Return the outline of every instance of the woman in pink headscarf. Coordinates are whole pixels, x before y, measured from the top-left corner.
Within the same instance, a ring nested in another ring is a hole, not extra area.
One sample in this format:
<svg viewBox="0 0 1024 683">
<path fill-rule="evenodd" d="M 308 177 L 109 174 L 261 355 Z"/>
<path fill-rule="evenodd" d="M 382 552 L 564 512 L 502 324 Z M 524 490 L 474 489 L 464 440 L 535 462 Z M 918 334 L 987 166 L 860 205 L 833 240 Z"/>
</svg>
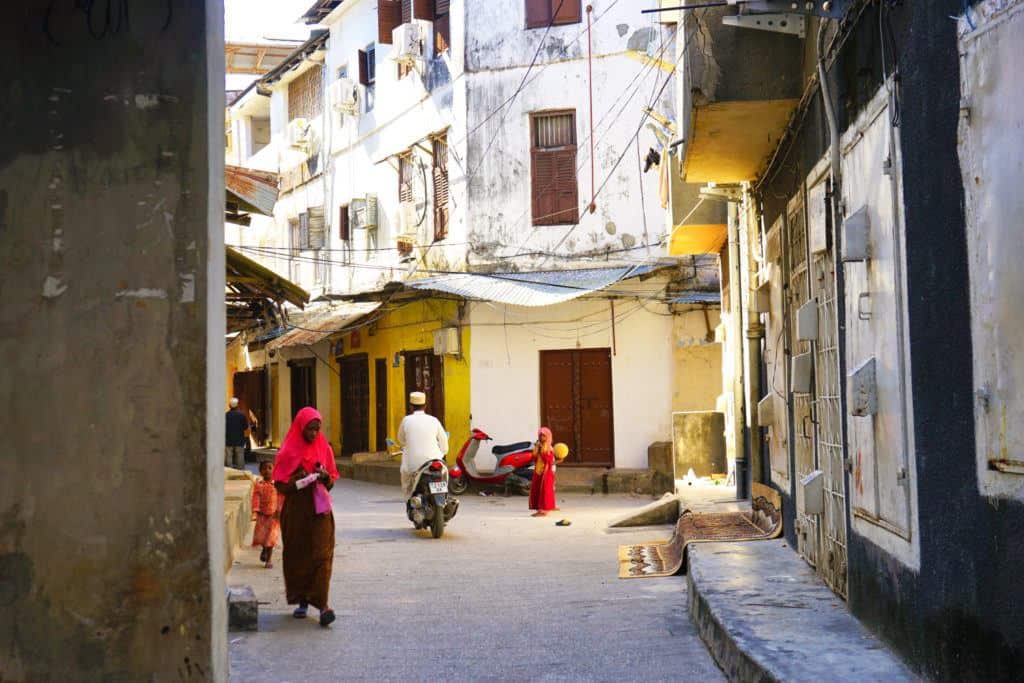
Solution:
<svg viewBox="0 0 1024 683">
<path fill-rule="evenodd" d="M 538 440 L 534 447 L 534 459 L 535 471 L 532 479 L 529 498 L 529 509 L 535 510 L 533 517 L 546 516 L 548 512 L 557 509 L 555 498 L 555 457 L 552 445 L 552 434 L 550 429 L 546 427 L 541 427 L 538 433 Z"/>
<path fill-rule="evenodd" d="M 298 412 L 276 456 L 272 475 L 277 491 L 285 496 L 280 521 L 283 540 L 283 570 L 288 604 L 298 604 L 293 614 L 297 618 L 306 618 L 309 604 L 320 610 L 320 626 L 327 626 L 335 620 L 335 613 L 329 608 L 328 597 L 335 541 L 335 527 L 329 492 L 338 476 L 332 449 L 321 431 L 322 416 L 314 408 L 305 407 Z"/>
</svg>

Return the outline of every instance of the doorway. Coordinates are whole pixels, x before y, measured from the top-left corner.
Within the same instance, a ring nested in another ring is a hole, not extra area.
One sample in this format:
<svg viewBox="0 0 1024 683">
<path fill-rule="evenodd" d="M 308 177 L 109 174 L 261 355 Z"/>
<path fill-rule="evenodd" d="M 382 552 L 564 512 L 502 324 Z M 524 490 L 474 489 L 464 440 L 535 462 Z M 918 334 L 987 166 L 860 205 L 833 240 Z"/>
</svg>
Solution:
<svg viewBox="0 0 1024 683">
<path fill-rule="evenodd" d="M 251 433 L 258 447 L 265 445 L 268 435 L 268 418 L 266 406 L 266 398 L 267 374 L 265 369 L 234 373 L 232 380 L 233 384 L 233 394 L 239 401 L 239 410 L 247 417 L 255 416 L 256 420 Z"/>
<path fill-rule="evenodd" d="M 441 356 L 434 355 L 432 349 L 405 352 L 405 384 L 406 398 L 412 391 L 420 391 L 426 394 L 426 412 L 444 422 L 444 399 L 443 360 Z"/>
<path fill-rule="evenodd" d="M 358 452 L 365 452 L 369 450 L 369 365 L 366 353 L 339 358 L 341 381 L 341 422 L 342 426 L 341 453 L 346 457 Z"/>
<path fill-rule="evenodd" d="M 388 401 L 387 378 L 387 359 L 380 358 L 375 360 L 375 448 L 379 451 L 386 450 L 386 444 L 388 429 Z"/>
<path fill-rule="evenodd" d="M 613 427 L 611 353 L 608 348 L 547 351 L 540 351 L 541 422 L 552 430 L 555 441 L 567 443 L 570 453 L 564 464 L 569 465 L 614 467 L 614 432 Z"/>
<path fill-rule="evenodd" d="M 292 419 L 304 407 L 308 406 L 316 408 L 316 359 L 297 359 L 288 361 L 291 383 L 291 409 Z"/>
</svg>

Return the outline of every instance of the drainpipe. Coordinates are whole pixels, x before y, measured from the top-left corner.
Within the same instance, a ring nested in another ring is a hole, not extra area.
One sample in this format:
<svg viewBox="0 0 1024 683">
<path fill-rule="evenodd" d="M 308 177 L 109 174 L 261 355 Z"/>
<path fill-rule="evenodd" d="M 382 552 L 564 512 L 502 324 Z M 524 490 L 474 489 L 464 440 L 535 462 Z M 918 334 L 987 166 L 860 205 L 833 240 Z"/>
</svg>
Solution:
<svg viewBox="0 0 1024 683">
<path fill-rule="evenodd" d="M 749 429 L 748 439 L 750 458 L 751 482 L 764 483 L 763 441 L 758 420 L 757 407 L 761 397 L 760 377 L 761 379 L 762 341 L 764 330 L 756 304 L 756 296 L 758 269 L 758 262 L 755 257 L 759 252 L 759 238 L 757 204 L 748 192 L 745 197 L 744 205 L 745 231 L 744 244 L 747 251 L 745 292 L 747 292 L 747 307 L 744 313 L 746 320 L 746 383 L 747 393 L 745 398 L 747 422 Z"/>
<path fill-rule="evenodd" d="M 728 335 L 733 370 L 732 385 L 732 423 L 729 427 L 733 434 L 735 465 L 736 493 L 737 499 L 746 499 L 748 495 L 748 462 L 746 457 L 744 433 L 745 428 L 744 407 L 744 338 L 742 300 L 741 255 L 737 205 L 733 202 L 728 202 L 729 288 L 729 299 L 730 315 Z"/>
</svg>

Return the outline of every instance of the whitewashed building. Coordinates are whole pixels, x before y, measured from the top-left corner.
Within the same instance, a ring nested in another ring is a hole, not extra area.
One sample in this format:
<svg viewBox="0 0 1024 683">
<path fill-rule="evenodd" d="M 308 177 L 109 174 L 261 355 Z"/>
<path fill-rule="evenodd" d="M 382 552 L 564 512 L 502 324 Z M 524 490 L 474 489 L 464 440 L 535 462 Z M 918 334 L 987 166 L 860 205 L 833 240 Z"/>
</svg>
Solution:
<svg viewBox="0 0 1024 683">
<path fill-rule="evenodd" d="M 520 0 L 503 4 L 476 0 L 319 0 L 307 11 L 306 21 L 324 28 L 231 106 L 231 119 L 240 163 L 267 164 L 282 175 L 274 221 L 257 222 L 233 235 L 246 253 L 294 280 L 325 304 L 355 297 L 380 303 L 370 334 L 351 339 L 348 327 L 336 326 L 314 351 L 337 362 L 365 353 L 370 367 L 382 360 L 394 380 L 407 350 L 405 338 L 384 344 L 375 330 L 389 330 L 388 317 L 414 296 L 466 302 L 437 319 L 401 323 L 457 327 L 460 342 L 433 372 L 465 386 L 441 386 L 455 453 L 469 427 L 481 424 L 500 441 L 530 439 L 540 424 L 556 418 L 543 390 L 558 362 L 581 363 L 580 350 L 602 357 L 602 417 L 608 424 L 607 444 L 587 447 L 585 397 L 579 391 L 561 398 L 574 418 L 555 436 L 570 443 L 580 464 L 631 469 L 646 469 L 649 444 L 670 439 L 673 397 L 686 390 L 673 377 L 672 295 L 697 279 L 665 255 L 666 228 L 656 173 L 643 174 L 643 158 L 672 138 L 674 27 L 656 23 L 640 11 L 656 2 L 586 4 L 578 0 Z M 359 390 L 347 388 L 345 375 L 315 379 L 318 394 L 367 404 L 337 434 L 357 429 L 359 447 L 382 448 L 382 435 L 395 429 L 392 404 L 413 386 L 386 387 L 379 370 L 372 380 L 359 374 Z M 519 273 L 521 287 L 572 294 L 551 305 L 486 293 L 504 273 Z M 558 271 L 589 271 L 578 283 L 559 282 Z M 460 289 L 449 280 L 474 272 L 474 282 Z M 713 409 L 717 391 L 703 402 Z M 320 387 L 339 380 L 340 390 Z"/>
</svg>

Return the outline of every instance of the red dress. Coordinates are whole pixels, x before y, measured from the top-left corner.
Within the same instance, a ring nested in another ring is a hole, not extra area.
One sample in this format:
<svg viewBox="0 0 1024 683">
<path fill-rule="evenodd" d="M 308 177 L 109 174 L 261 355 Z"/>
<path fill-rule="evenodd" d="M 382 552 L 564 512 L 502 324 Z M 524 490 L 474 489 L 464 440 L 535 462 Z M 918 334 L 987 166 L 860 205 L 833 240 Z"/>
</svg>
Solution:
<svg viewBox="0 0 1024 683">
<path fill-rule="evenodd" d="M 531 484 L 529 499 L 529 509 L 545 512 L 556 508 L 555 494 L 554 451 L 548 448 L 537 457 L 537 464 L 542 466 L 535 469 Z M 536 470 L 543 469 L 542 473 Z"/>
<path fill-rule="evenodd" d="M 273 483 L 261 480 L 256 482 L 253 493 L 252 506 L 256 521 L 252 543 L 253 547 L 273 548 L 278 544 L 280 536 L 280 527 L 278 515 L 283 503 L 283 497 L 277 491 Z"/>
</svg>

